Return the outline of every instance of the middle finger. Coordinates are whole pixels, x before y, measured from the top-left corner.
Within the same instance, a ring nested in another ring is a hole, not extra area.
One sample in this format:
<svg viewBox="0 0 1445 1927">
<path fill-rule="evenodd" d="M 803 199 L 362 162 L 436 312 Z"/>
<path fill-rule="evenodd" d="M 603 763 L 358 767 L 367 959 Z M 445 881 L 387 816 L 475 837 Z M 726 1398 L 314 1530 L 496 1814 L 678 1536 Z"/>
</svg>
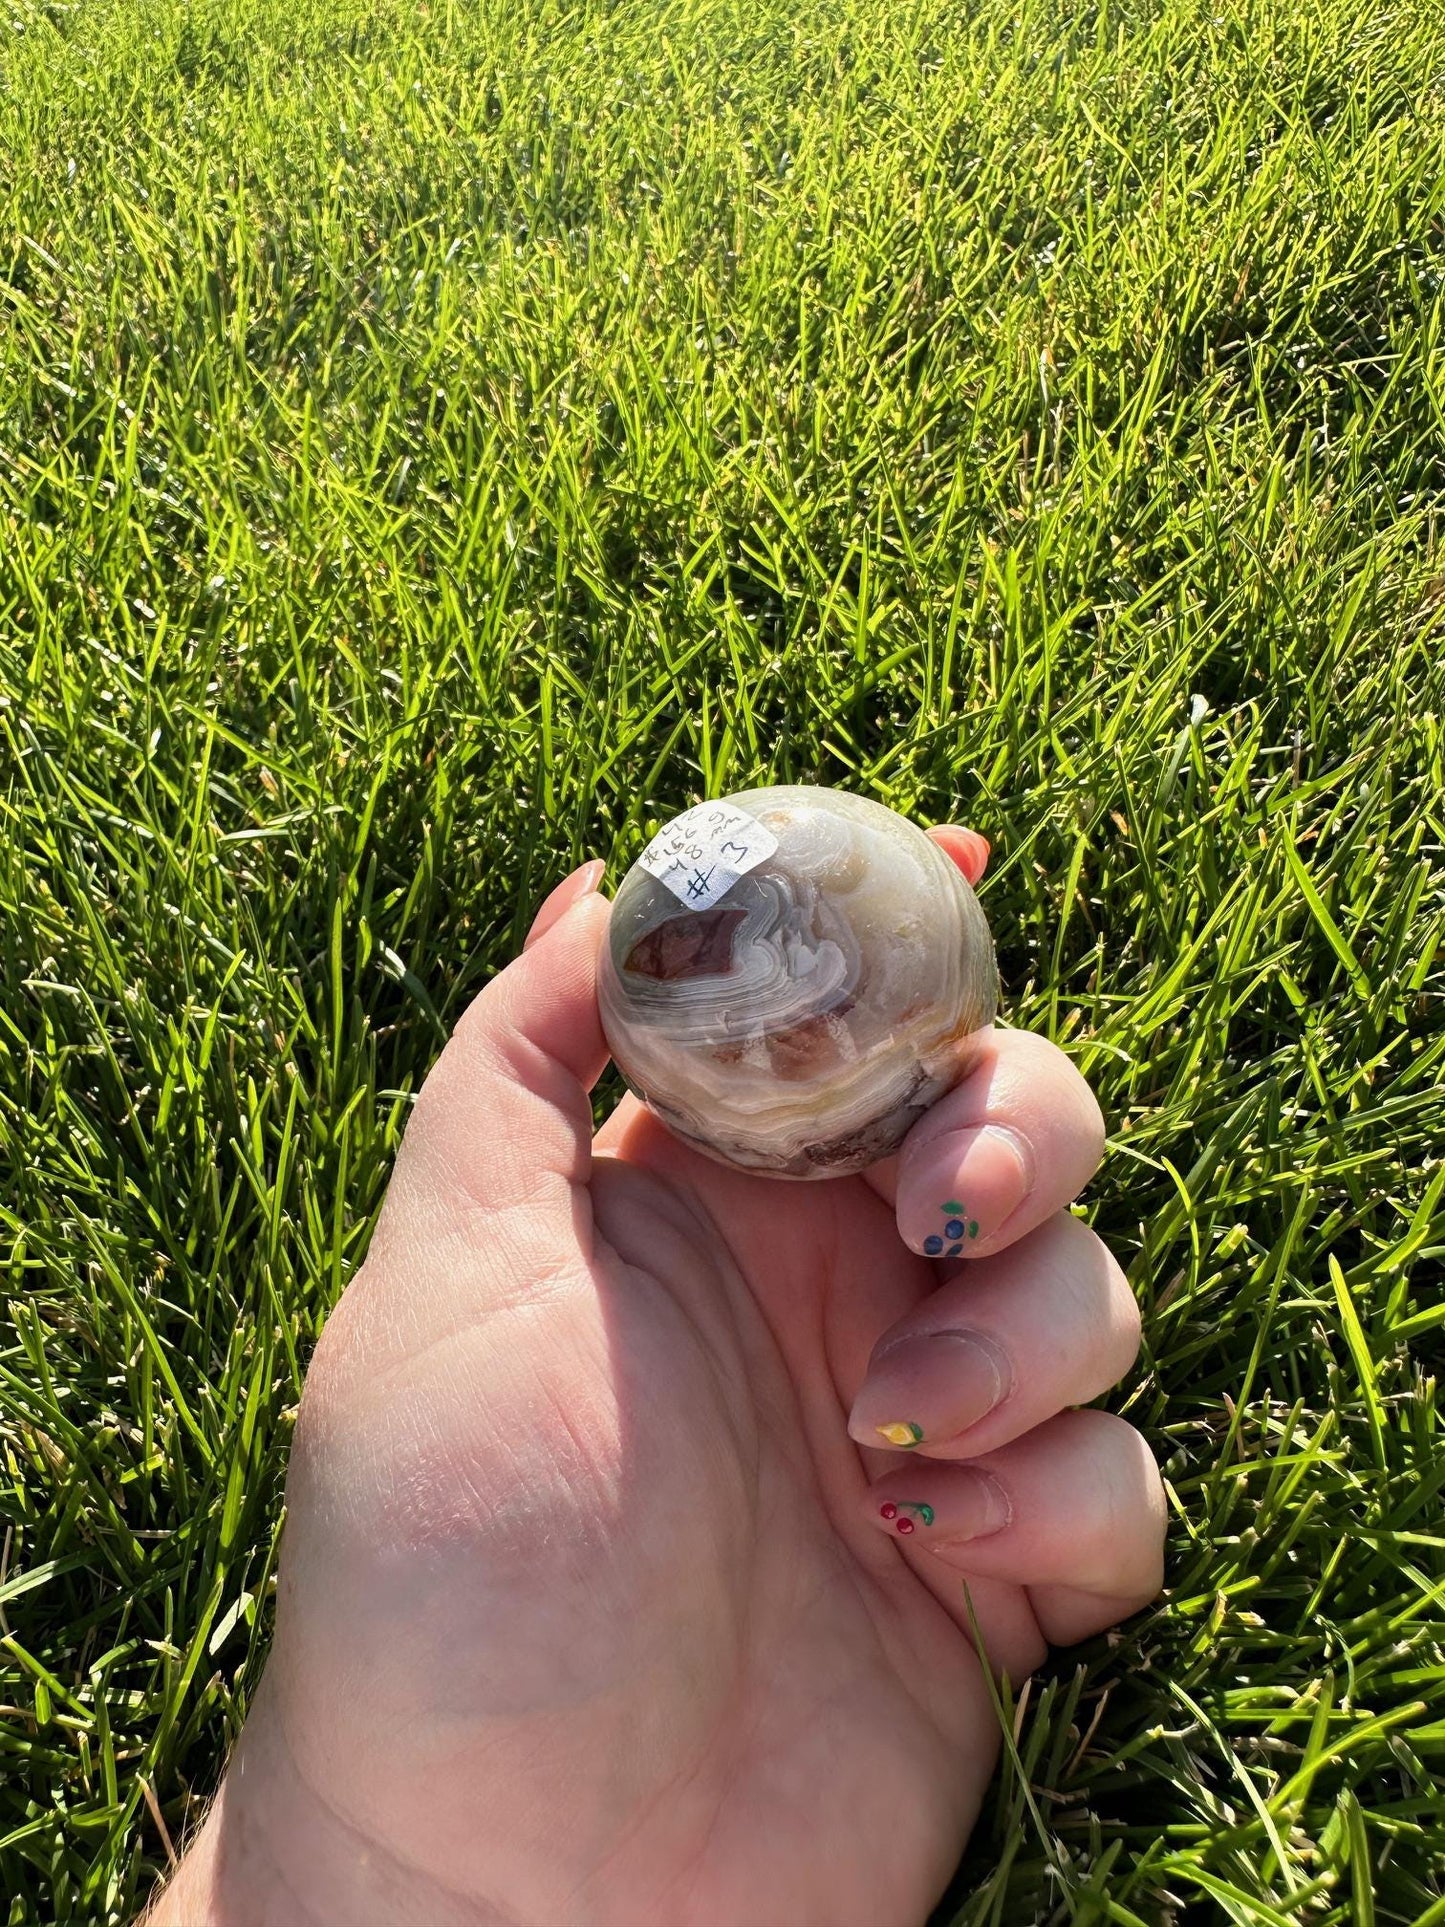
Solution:
<svg viewBox="0 0 1445 1927">
<path fill-rule="evenodd" d="M 1138 1351 L 1141 1321 L 1135 1299 L 1117 1263 L 1092 1230 L 1065 1212 L 993 1256 L 966 1264 L 880 1337 L 849 1417 L 849 1434 L 862 1446 L 929 1457 L 964 1459 L 996 1449 L 1062 1411 L 1098 1398 L 1128 1370 Z"/>
</svg>

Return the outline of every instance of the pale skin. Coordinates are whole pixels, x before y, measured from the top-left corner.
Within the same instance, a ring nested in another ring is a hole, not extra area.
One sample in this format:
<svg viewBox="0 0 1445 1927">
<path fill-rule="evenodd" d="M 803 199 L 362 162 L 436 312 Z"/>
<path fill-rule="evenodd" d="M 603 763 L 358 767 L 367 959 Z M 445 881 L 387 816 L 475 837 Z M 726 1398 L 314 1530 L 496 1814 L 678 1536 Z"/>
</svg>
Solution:
<svg viewBox="0 0 1445 1927">
<path fill-rule="evenodd" d="M 523 953 L 467 1011 L 418 1098 L 368 1258 L 331 1317 L 310 1370 L 292 1455 L 275 1640 L 266 1675 L 216 1802 L 151 1916 L 159 1927 L 921 1927 L 957 1861 L 997 1758 L 999 1733 L 973 1625 L 991 1666 L 1019 1682 L 1048 1649 L 1098 1632 L 1150 1601 L 1160 1587 L 1164 1505 L 1154 1461 L 1132 1427 L 1085 1405 L 1131 1365 L 1140 1335 L 1133 1296 L 1104 1246 L 1068 1211 L 1103 1152 L 1099 1107 L 1062 1052 L 1025 1032 L 989 1032 L 971 1075 L 920 1122 L 898 1157 L 858 1177 L 794 1185 L 743 1175 L 691 1152 L 629 1098 L 593 1140 L 588 1092 L 605 1066 L 594 973 L 609 914 L 595 863 L 567 878 L 541 908 Z M 988 859 L 981 837 L 931 831 L 972 881 Z M 956 1223 L 965 1255 L 924 1255 Z"/>
</svg>

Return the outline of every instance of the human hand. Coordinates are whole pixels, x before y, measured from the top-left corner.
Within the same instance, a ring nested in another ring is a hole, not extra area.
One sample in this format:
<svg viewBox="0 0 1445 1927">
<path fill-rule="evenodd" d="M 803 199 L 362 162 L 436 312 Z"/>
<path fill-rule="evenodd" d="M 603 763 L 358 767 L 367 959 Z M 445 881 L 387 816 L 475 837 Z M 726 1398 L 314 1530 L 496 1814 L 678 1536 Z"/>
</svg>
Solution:
<svg viewBox="0 0 1445 1927">
<path fill-rule="evenodd" d="M 1149 1600 L 1160 1585 L 1163 1499 L 1153 1460 L 1132 1427 L 1079 1405 L 1102 1394 L 1134 1360 L 1139 1318 L 1125 1280 L 1099 1240 L 1065 1209 L 1093 1172 L 1104 1142 L 1097 1104 L 1062 1052 L 1025 1032 L 989 1032 L 972 1075 L 919 1122 L 899 1157 L 854 1179 L 783 1185 L 699 1157 L 628 1098 L 593 1142 L 588 1092 L 605 1065 L 594 978 L 608 917 L 595 863 L 565 881 L 542 908 L 524 951 L 465 1014 L 417 1101 L 368 1258 L 334 1312 L 312 1362 L 293 1447 L 275 1645 L 256 1704 L 207 1824 L 153 1917 L 154 1927 L 393 1927 L 918 1927 L 953 1870 L 997 1756 L 998 1727 L 971 1631 L 969 1600 L 989 1663 L 1018 1680 L 1056 1643 L 1091 1635 Z M 957 1206 L 979 1227 L 962 1261 L 920 1255 Z M 988 854 L 980 838 L 932 832 L 974 881 Z"/>
</svg>

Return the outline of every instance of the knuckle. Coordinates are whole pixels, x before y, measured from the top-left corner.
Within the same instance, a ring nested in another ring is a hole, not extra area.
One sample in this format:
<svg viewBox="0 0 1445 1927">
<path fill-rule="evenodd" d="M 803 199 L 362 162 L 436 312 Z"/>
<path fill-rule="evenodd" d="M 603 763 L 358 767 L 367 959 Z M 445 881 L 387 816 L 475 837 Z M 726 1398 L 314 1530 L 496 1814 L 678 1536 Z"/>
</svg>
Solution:
<svg viewBox="0 0 1445 1927">
<path fill-rule="evenodd" d="M 1152 1597 L 1161 1582 L 1166 1507 L 1157 1465 L 1144 1437 L 1127 1421 L 1111 1413 L 1094 1412 L 1078 1416 L 1090 1418 L 1093 1502 L 1074 1545 L 1080 1571 L 1089 1574 L 1083 1582 L 1104 1592 Z"/>
<path fill-rule="evenodd" d="M 1070 1325 L 1082 1336 L 1098 1382 L 1095 1395 L 1109 1388 L 1128 1371 L 1137 1357 L 1142 1337 L 1142 1320 L 1137 1301 L 1121 1266 L 1102 1239 L 1089 1227 L 1066 1213 L 1057 1220 L 1061 1239 L 1056 1258 L 1058 1287 L 1072 1299 Z"/>
<path fill-rule="evenodd" d="M 1092 1087 L 1067 1052 L 1058 1045 L 1035 1033 L 1007 1033 L 1015 1041 L 1014 1047 L 1020 1060 L 1019 1071 L 1028 1078 L 1051 1074 L 1069 1103 L 1071 1125 L 1097 1143 L 1102 1152 L 1106 1127 L 1101 1107 Z"/>
<path fill-rule="evenodd" d="M 1105 1246 L 1107 1287 L 1106 1320 L 1108 1357 L 1116 1379 L 1123 1376 L 1136 1362 L 1142 1341 L 1142 1317 L 1138 1303 L 1121 1266 Z"/>
<path fill-rule="evenodd" d="M 1107 1138 L 1106 1123 L 1102 1109 L 1094 1092 L 1076 1069 L 1074 1075 L 1078 1079 L 1081 1135 L 1086 1142 L 1096 1167 L 1103 1157 Z"/>
</svg>

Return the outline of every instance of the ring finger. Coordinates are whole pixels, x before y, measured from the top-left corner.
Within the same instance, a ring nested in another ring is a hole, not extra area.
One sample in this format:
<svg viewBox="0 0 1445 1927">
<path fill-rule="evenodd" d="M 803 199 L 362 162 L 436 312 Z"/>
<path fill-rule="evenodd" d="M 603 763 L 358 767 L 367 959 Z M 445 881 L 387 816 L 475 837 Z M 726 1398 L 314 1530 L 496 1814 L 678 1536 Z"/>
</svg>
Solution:
<svg viewBox="0 0 1445 1927">
<path fill-rule="evenodd" d="M 994 1583 L 1002 1581 L 1026 1587 L 1039 1628 L 1051 1643 L 1070 1643 L 1128 1615 L 1155 1596 L 1161 1584 L 1165 1507 L 1159 1472 L 1142 1437 L 1123 1420 L 1102 1411 L 1067 1412 L 975 1464 L 918 1466 L 909 1472 L 892 1472 L 861 1500 L 871 1525 L 895 1538 L 911 1561 L 928 1554 L 935 1581 L 943 1568 Z"/>
</svg>

